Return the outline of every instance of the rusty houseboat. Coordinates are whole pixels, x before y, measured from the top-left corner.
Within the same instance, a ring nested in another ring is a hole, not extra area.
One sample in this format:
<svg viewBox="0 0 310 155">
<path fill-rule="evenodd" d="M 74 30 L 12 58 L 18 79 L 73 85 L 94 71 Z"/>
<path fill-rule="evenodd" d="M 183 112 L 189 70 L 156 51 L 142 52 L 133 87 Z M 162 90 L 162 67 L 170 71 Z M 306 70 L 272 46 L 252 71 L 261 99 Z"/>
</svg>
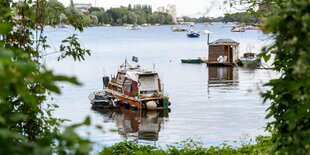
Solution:
<svg viewBox="0 0 310 155">
<path fill-rule="evenodd" d="M 159 109 L 166 109 L 170 104 L 168 97 L 164 95 L 164 93 L 162 89 L 162 85 L 161 81 L 157 72 L 143 69 L 138 65 L 136 67 L 132 67 L 126 60 L 119 68 L 117 72 L 116 76 L 112 77 L 110 81 L 104 80 L 106 85 L 105 92 L 111 96 L 109 103 L 115 106 L 120 105 L 125 105 L 133 108 L 154 110 Z"/>
</svg>

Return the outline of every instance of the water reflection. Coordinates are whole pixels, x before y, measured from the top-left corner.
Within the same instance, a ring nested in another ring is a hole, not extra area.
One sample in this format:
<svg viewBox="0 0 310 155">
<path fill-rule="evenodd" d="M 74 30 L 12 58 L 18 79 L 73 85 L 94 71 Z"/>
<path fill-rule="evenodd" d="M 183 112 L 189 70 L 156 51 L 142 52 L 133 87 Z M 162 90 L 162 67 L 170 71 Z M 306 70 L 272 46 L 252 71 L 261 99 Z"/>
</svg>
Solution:
<svg viewBox="0 0 310 155">
<path fill-rule="evenodd" d="M 215 87 L 232 86 L 237 86 L 238 84 L 238 68 L 236 67 L 208 67 L 208 87 Z"/>
<path fill-rule="evenodd" d="M 139 110 L 135 110 L 131 108 L 127 108 L 123 107 L 111 109 L 105 109 L 92 107 L 92 110 L 104 116 L 104 121 L 112 121 L 116 123 L 117 128 L 118 132 L 122 137 L 127 138 L 131 137 L 136 138 L 142 140 L 157 141 L 159 136 L 159 133 L 164 122 L 166 122 L 168 117 L 168 113 L 170 112 L 170 109 L 166 109 L 153 111 Z"/>
</svg>

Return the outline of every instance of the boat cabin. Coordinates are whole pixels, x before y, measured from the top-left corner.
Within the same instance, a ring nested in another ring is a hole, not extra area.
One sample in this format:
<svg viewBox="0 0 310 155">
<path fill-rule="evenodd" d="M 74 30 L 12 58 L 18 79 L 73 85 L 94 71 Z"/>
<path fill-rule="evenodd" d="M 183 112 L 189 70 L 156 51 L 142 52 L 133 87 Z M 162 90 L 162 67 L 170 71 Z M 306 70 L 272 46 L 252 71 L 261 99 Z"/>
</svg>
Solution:
<svg viewBox="0 0 310 155">
<path fill-rule="evenodd" d="M 157 94 L 161 92 L 160 84 L 160 80 L 157 73 L 155 72 L 148 71 L 134 70 L 128 70 L 125 72 L 119 71 L 116 76 L 114 84 L 109 86 L 110 89 L 120 93 L 122 93 L 128 96 L 133 97 L 139 96 L 142 97 L 142 96 L 147 97 Z"/>
<path fill-rule="evenodd" d="M 238 49 L 239 43 L 230 39 L 219 39 L 215 41 L 210 43 L 209 44 L 209 48 L 207 65 L 210 66 L 234 66 L 237 64 L 238 60 Z"/>
<path fill-rule="evenodd" d="M 248 53 L 244 53 L 243 56 L 245 58 L 254 59 L 256 57 L 255 53 L 254 53 L 246 52 Z"/>
<path fill-rule="evenodd" d="M 145 72 L 146 71 L 141 71 L 131 70 L 126 72 L 124 84 L 124 93 L 129 96 L 138 96 L 136 95 L 145 96 L 151 96 L 155 94 L 159 94 L 160 91 L 161 93 L 160 86 L 160 81 L 158 76 L 157 73 L 149 71 Z"/>
</svg>

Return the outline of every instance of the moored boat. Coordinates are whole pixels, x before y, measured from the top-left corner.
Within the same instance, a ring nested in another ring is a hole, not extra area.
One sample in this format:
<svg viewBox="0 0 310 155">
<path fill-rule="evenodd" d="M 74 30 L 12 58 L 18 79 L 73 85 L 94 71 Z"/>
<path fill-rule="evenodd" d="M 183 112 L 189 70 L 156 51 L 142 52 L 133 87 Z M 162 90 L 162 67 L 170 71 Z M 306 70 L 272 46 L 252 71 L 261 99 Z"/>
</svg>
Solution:
<svg viewBox="0 0 310 155">
<path fill-rule="evenodd" d="M 231 32 L 245 32 L 245 28 L 240 26 L 233 26 L 233 29 L 232 27 Z"/>
<path fill-rule="evenodd" d="M 240 64 L 238 65 L 248 68 L 256 68 L 260 66 L 261 65 L 261 61 L 260 57 L 258 57 L 255 53 L 249 52 L 246 53 L 245 54 L 244 52 L 243 57 L 240 58 Z"/>
<path fill-rule="evenodd" d="M 114 99 L 113 101 L 117 104 L 123 104 L 132 107 L 132 108 L 153 110 L 158 109 L 166 109 L 170 104 L 168 97 L 164 95 L 162 88 L 161 81 L 157 72 L 143 69 L 138 65 L 136 67 L 132 67 L 125 59 L 125 63 L 121 65 L 115 77 L 112 78 L 106 85 L 106 92 L 112 95 Z"/>
<path fill-rule="evenodd" d="M 196 38 L 200 37 L 200 35 L 198 31 L 194 30 L 190 30 L 188 34 L 187 32 L 187 37 L 192 38 Z"/>
<path fill-rule="evenodd" d="M 181 62 L 184 63 L 188 63 L 199 64 L 204 62 L 199 56 L 198 58 L 192 59 L 181 59 Z"/>
<path fill-rule="evenodd" d="M 126 28 L 129 30 L 140 30 L 140 27 L 137 25 L 130 25 Z"/>
<path fill-rule="evenodd" d="M 116 106 L 115 102 L 114 101 L 114 97 L 105 90 L 101 90 L 103 91 L 96 91 L 90 94 L 89 96 L 89 100 L 90 100 L 92 105 L 99 108 L 111 108 Z"/>
<path fill-rule="evenodd" d="M 185 32 L 189 30 L 186 28 L 181 28 L 174 26 L 171 27 L 172 32 Z"/>
</svg>

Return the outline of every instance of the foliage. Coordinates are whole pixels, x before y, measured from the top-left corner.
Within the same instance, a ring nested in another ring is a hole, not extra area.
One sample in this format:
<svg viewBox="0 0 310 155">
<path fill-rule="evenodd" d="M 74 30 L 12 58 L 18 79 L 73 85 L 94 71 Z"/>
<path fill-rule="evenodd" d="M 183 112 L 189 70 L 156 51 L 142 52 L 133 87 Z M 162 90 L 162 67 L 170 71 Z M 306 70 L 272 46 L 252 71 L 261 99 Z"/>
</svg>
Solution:
<svg viewBox="0 0 310 155">
<path fill-rule="evenodd" d="M 223 22 L 223 17 L 218 17 L 214 18 L 210 17 L 205 17 L 205 16 L 197 18 L 193 17 L 192 18 L 187 16 L 183 16 L 182 18 L 184 22 L 193 22 L 198 23 L 213 22 Z"/>
<path fill-rule="evenodd" d="M 91 148 L 89 141 L 78 136 L 74 131 L 78 126 L 91 124 L 89 118 L 86 118 L 85 122 L 65 128 L 63 133 L 59 132 L 60 125 L 64 120 L 51 117 L 51 112 L 58 106 L 55 104 L 48 104 L 44 102 L 47 98 L 49 93 L 60 93 L 60 89 L 56 85 L 57 82 L 68 82 L 73 84 L 80 85 L 76 78 L 59 75 L 55 75 L 51 70 L 46 69 L 44 65 L 40 64 L 40 59 L 42 56 L 42 51 L 50 47 L 46 43 L 46 36 L 43 35 L 44 26 L 54 20 L 45 17 L 50 16 L 51 10 L 45 8 L 48 4 L 45 0 L 29 1 L 20 1 L 14 2 L 10 0 L 1 0 L 0 3 L 0 145 L 0 154 L 50 154 L 54 153 L 59 154 L 88 154 Z M 88 50 L 80 48 L 80 44 L 74 40 L 67 40 L 65 43 L 73 42 L 69 56 L 74 56 L 76 53 L 76 59 L 84 59 L 84 53 L 90 54 Z M 68 48 L 65 48 L 61 50 L 66 53 Z"/>
<path fill-rule="evenodd" d="M 271 137 L 259 136 L 256 141 L 256 144 L 243 144 L 238 149 L 232 146 L 224 143 L 217 147 L 213 146 L 207 148 L 203 147 L 201 143 L 191 140 L 183 141 L 174 145 L 170 145 L 164 150 L 160 148 L 154 146 L 146 145 L 140 145 L 135 143 L 131 141 L 127 141 L 114 144 L 114 145 L 109 147 L 105 147 L 99 154 L 109 154 L 116 155 L 120 154 L 127 155 L 139 155 L 143 154 L 160 155 L 176 155 L 180 154 L 185 155 L 201 154 L 210 155 L 238 154 L 242 155 L 261 154 L 269 154 L 271 151 Z"/>
<path fill-rule="evenodd" d="M 88 54 L 89 56 L 90 54 L 90 50 L 81 48 L 76 34 L 72 34 L 74 35 L 68 37 L 64 40 L 61 42 L 64 43 L 60 45 L 60 51 L 65 51 L 59 58 L 58 56 L 58 60 L 60 60 L 60 58 L 65 58 L 69 56 L 72 56 L 74 60 L 78 60 L 76 59 L 80 60 L 78 61 L 85 60 L 84 55 Z"/>
<path fill-rule="evenodd" d="M 224 19 L 223 17 L 223 22 L 234 22 L 249 23 L 257 23 L 259 22 L 259 18 L 258 18 L 253 15 L 246 12 L 238 12 L 240 13 L 225 14 Z"/>
<path fill-rule="evenodd" d="M 279 79 L 272 80 L 267 84 L 273 88 L 264 94 L 264 98 L 272 100 L 272 104 L 269 108 L 269 113 L 267 117 L 271 117 L 275 118 L 275 121 L 271 122 L 268 127 L 274 130 L 273 140 L 275 141 L 274 149 L 283 153 L 296 154 L 308 154 L 310 151 L 310 74 L 310 59 L 309 55 L 310 49 L 309 47 L 310 43 L 309 35 L 310 37 L 310 2 L 306 0 L 295 1 L 291 0 L 286 2 L 286 7 L 280 10 L 275 14 L 269 15 L 265 23 L 264 28 L 266 33 L 271 33 L 276 34 L 274 47 L 269 48 L 269 52 L 276 53 L 275 63 L 274 61 L 275 70 L 280 71 L 282 74 Z"/>
<path fill-rule="evenodd" d="M 47 23 L 49 25 L 54 26 L 59 24 L 60 22 L 61 24 L 61 13 L 63 13 L 65 8 L 64 5 L 56 0 L 48 0 L 46 7 L 47 11 L 46 11 L 48 15 L 47 15 L 46 19 L 48 20 Z"/>
<path fill-rule="evenodd" d="M 265 53 L 261 54 L 264 58 L 269 59 L 271 54 L 275 54 L 274 67 L 281 75 L 279 78 L 269 81 L 267 86 L 271 86 L 271 90 L 264 93 L 265 100 L 271 100 L 271 104 L 269 108 L 267 118 L 274 118 L 273 121 L 268 124 L 267 129 L 272 131 L 273 151 L 280 154 L 309 154 L 310 150 L 310 58 L 309 54 L 310 50 L 309 46 L 310 44 L 310 4 L 309 0 L 282 0 L 272 1 L 264 0 L 259 3 L 253 0 L 249 0 L 247 2 L 250 7 L 248 10 L 263 19 L 261 24 L 265 33 L 269 34 L 273 34 L 275 42 L 272 46 L 265 49 Z M 253 7 L 259 4 L 259 10 L 254 11 Z"/>
<path fill-rule="evenodd" d="M 104 148 L 104 150 L 99 153 L 100 155 L 109 154 L 113 154 L 117 155 L 121 154 L 125 155 L 138 154 L 149 154 L 157 149 L 155 147 L 148 145 L 138 145 L 135 143 L 131 141 L 123 141 L 125 142 L 120 142 L 113 145 L 114 146 Z"/>
<path fill-rule="evenodd" d="M 259 20 L 259 18 L 253 15 L 246 12 L 241 12 L 237 13 L 227 13 L 223 16 L 225 17 L 219 17 L 215 18 L 209 17 L 205 17 L 193 18 L 185 16 L 182 17 L 185 23 L 186 22 L 193 22 L 197 23 L 212 22 L 225 22 L 223 23 L 231 22 L 235 22 L 252 23 L 257 23 Z"/>
<path fill-rule="evenodd" d="M 92 14 L 96 15 L 100 24 L 122 25 L 125 24 L 143 24 L 147 23 L 154 24 L 158 23 L 161 24 L 169 24 L 173 23 L 173 19 L 172 18 L 168 13 L 160 12 L 156 12 L 152 13 L 152 9 L 151 6 L 147 5 L 135 5 L 132 8 L 130 4 L 128 7 L 111 8 L 109 9 L 105 12 L 103 8 L 92 8 L 90 9 Z M 92 11 L 94 10 L 101 10 L 99 11 Z"/>
</svg>

